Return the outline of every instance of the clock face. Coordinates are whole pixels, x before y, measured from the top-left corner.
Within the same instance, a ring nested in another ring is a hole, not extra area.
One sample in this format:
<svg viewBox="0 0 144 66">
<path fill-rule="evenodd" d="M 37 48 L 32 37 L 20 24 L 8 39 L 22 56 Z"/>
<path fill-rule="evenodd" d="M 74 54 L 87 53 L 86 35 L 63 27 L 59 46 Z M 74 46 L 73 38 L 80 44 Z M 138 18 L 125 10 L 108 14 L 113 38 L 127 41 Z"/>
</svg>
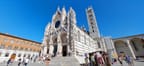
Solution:
<svg viewBox="0 0 144 66">
<path fill-rule="evenodd" d="M 55 28 L 58 28 L 60 25 L 60 21 L 56 21 L 55 26 Z"/>
</svg>

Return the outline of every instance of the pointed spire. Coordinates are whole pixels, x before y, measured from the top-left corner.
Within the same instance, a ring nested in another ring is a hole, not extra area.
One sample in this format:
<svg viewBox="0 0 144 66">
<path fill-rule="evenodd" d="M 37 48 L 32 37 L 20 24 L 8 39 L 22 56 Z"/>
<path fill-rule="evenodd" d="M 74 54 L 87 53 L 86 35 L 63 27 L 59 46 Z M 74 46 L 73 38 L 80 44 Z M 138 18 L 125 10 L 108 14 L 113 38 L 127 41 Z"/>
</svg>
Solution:
<svg viewBox="0 0 144 66">
<path fill-rule="evenodd" d="M 60 7 L 58 5 L 57 10 L 58 11 L 60 11 Z"/>
<path fill-rule="evenodd" d="M 69 16 L 70 19 L 72 19 L 74 24 L 76 24 L 76 16 L 75 12 L 72 7 L 70 7 Z"/>
<path fill-rule="evenodd" d="M 64 20 L 66 16 L 66 11 L 64 6 L 62 9 L 62 20 Z"/>
<path fill-rule="evenodd" d="M 93 8 L 94 7 L 90 6 L 88 8 L 89 11 L 90 9 L 93 10 Z"/>
<path fill-rule="evenodd" d="M 64 6 L 62 9 L 62 13 L 66 15 L 66 10 Z"/>
<path fill-rule="evenodd" d="M 58 15 L 61 15 L 61 11 L 59 5 L 56 12 Z"/>
<path fill-rule="evenodd" d="M 75 12 L 71 6 L 70 8 L 70 12 L 74 14 L 75 14 Z"/>
</svg>

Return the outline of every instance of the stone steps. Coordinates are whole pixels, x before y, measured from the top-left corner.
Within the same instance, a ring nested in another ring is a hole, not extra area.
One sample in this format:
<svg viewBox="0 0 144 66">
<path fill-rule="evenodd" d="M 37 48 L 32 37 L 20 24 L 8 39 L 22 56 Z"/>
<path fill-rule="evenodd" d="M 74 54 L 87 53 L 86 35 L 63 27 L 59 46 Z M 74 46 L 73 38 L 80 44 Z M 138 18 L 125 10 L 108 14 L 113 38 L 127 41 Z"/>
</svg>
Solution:
<svg viewBox="0 0 144 66">
<path fill-rule="evenodd" d="M 49 66 L 80 66 L 79 62 L 78 61 L 75 57 L 71 56 L 73 57 L 68 56 L 70 57 L 55 57 L 51 59 Z"/>
</svg>

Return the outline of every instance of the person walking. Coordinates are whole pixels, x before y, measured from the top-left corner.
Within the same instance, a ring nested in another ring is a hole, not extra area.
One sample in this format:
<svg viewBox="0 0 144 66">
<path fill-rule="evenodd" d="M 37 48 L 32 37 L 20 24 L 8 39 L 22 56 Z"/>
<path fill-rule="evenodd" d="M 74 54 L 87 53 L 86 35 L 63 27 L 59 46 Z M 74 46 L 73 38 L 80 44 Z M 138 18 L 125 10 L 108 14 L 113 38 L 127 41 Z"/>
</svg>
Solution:
<svg viewBox="0 0 144 66">
<path fill-rule="evenodd" d="M 24 61 L 24 66 L 28 66 L 27 65 L 29 62 L 29 58 L 25 58 Z"/>
<path fill-rule="evenodd" d="M 98 63 L 96 52 L 94 54 L 95 62 L 95 66 L 99 66 Z"/>
<path fill-rule="evenodd" d="M 105 52 L 104 51 L 103 55 L 102 55 L 106 66 L 111 66 L 111 63 L 107 53 Z"/>
<path fill-rule="evenodd" d="M 122 56 L 118 56 L 118 60 L 121 66 L 123 66 L 123 61 Z"/>
<path fill-rule="evenodd" d="M 85 63 L 86 61 L 85 65 L 87 66 L 90 66 L 89 55 L 87 54 L 85 54 Z"/>
<path fill-rule="evenodd" d="M 131 57 L 127 55 L 125 56 L 125 60 L 128 65 L 129 66 L 134 66 L 133 60 L 132 57 Z"/>
<path fill-rule="evenodd" d="M 22 59 L 20 57 L 18 60 L 18 66 L 20 66 L 22 62 Z"/>
<path fill-rule="evenodd" d="M 10 57 L 8 61 L 7 62 L 7 66 L 11 63 L 13 63 L 15 59 L 16 55 L 14 52 Z"/>
<path fill-rule="evenodd" d="M 95 58 L 94 53 L 92 53 L 91 60 L 92 66 L 95 66 Z"/>
<path fill-rule="evenodd" d="M 98 63 L 100 66 L 104 66 L 104 62 L 105 63 L 103 58 L 101 54 L 98 52 L 96 52 L 97 59 Z"/>
<path fill-rule="evenodd" d="M 48 66 L 50 62 L 50 58 L 48 56 L 47 58 L 46 56 L 45 61 L 46 66 Z"/>
</svg>

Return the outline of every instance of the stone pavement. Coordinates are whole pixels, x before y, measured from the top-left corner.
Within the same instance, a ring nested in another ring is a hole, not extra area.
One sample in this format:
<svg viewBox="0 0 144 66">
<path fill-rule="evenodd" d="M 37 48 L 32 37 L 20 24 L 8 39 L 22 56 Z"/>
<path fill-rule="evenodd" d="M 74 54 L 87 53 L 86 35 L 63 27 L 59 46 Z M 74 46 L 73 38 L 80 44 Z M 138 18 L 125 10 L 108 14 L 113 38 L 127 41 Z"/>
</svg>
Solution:
<svg viewBox="0 0 144 66">
<path fill-rule="evenodd" d="M 135 61 L 134 64 L 134 66 L 144 66 L 144 62 L 139 62 Z M 118 63 L 120 62 L 118 62 L 112 65 L 113 66 L 122 66 Z M 128 66 L 128 65 L 124 60 L 123 62 L 123 66 Z"/>
<path fill-rule="evenodd" d="M 43 63 L 30 63 L 26 66 L 45 66 L 45 64 Z M 19 66 L 17 64 L 19 63 L 15 62 L 14 63 L 9 65 L 10 66 Z M 0 66 L 6 66 L 6 63 L 1 63 Z M 21 64 L 21 66 L 25 66 L 23 65 Z"/>
<path fill-rule="evenodd" d="M 45 66 L 45 64 L 41 63 L 29 63 L 28 66 Z M 144 62 L 135 62 L 135 66 L 144 66 Z M 112 65 L 113 66 L 120 66 L 120 64 L 118 62 Z M 14 63 L 8 66 L 17 66 L 17 62 Z M 6 66 L 6 63 L 0 63 L 0 66 Z M 125 61 L 123 66 L 129 66 L 125 63 Z M 23 66 L 22 64 L 21 66 Z"/>
</svg>

